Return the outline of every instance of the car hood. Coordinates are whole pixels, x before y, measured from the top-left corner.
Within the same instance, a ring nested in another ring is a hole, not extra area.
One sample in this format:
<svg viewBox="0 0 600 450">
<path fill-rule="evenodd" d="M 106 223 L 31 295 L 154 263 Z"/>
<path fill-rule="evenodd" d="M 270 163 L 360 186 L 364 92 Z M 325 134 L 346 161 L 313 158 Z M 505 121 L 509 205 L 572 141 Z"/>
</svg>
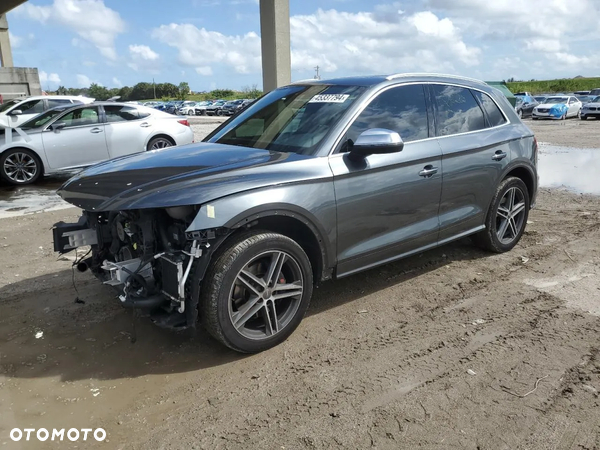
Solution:
<svg viewBox="0 0 600 450">
<path fill-rule="evenodd" d="M 332 176 L 326 159 L 292 153 L 273 152 L 266 150 L 212 143 L 200 143 L 131 155 L 111 160 L 88 168 L 66 182 L 57 192 L 65 200 L 85 210 L 103 211 L 168 207 L 199 204 L 235 193 L 277 184 L 298 182 Z"/>
<path fill-rule="evenodd" d="M 552 108 L 559 107 L 559 108 L 563 107 L 567 107 L 567 105 L 562 103 L 546 103 L 536 106 L 536 108 Z"/>
<path fill-rule="evenodd" d="M 583 106 L 588 107 L 600 107 L 600 103 L 598 102 L 590 102 L 588 103 L 584 103 Z"/>
</svg>

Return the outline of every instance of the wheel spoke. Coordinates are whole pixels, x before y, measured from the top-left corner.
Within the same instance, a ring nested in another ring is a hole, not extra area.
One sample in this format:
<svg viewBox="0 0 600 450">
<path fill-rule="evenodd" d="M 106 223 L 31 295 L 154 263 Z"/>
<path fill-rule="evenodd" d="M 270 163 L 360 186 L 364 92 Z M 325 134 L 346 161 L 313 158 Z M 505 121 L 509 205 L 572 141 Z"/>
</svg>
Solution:
<svg viewBox="0 0 600 450">
<path fill-rule="evenodd" d="M 501 206 L 499 206 L 498 209 L 497 214 L 501 217 L 507 220 L 510 214 L 509 210 Z"/>
<path fill-rule="evenodd" d="M 270 336 L 277 333 L 280 329 L 280 325 L 279 320 L 277 316 L 276 306 L 274 301 L 266 301 L 264 307 L 262 311 L 265 324 L 265 330 L 267 335 Z"/>
<path fill-rule="evenodd" d="M 514 217 L 515 217 L 525 209 L 525 205 L 524 201 L 513 206 L 513 208 L 511 212 L 513 218 Z"/>
<path fill-rule="evenodd" d="M 265 282 L 247 270 L 243 270 L 238 274 L 237 279 L 256 294 L 256 295 L 260 296 L 262 291 L 265 287 Z M 258 285 L 261 289 L 255 286 Z"/>
<path fill-rule="evenodd" d="M 510 212 L 513 209 L 515 196 L 515 190 L 516 189 L 512 188 L 507 192 L 508 195 L 507 208 Z"/>
<path fill-rule="evenodd" d="M 298 282 L 285 284 L 279 284 L 274 287 L 272 298 L 275 300 L 277 300 L 285 298 L 294 297 L 302 294 L 303 290 L 302 284 L 299 280 Z"/>
<path fill-rule="evenodd" d="M 232 315 L 232 319 L 234 327 L 238 329 L 244 326 L 248 320 L 263 308 L 264 304 L 261 300 L 261 297 L 257 296 L 251 298 L 245 303 L 241 309 Z"/>
<path fill-rule="evenodd" d="M 281 252 L 277 252 L 272 255 L 271 261 L 265 280 L 266 285 L 271 286 L 276 286 L 281 270 L 286 258 L 285 254 Z"/>
<path fill-rule="evenodd" d="M 505 219 L 507 220 L 503 220 L 500 227 L 498 231 L 498 236 L 500 237 L 500 241 L 501 240 L 505 239 L 506 232 L 509 225 L 509 219 Z"/>
<path fill-rule="evenodd" d="M 508 220 L 509 226 L 510 230 L 511 228 L 512 234 L 512 238 L 516 237 L 517 233 L 517 228 L 513 218 L 512 217 Z"/>
</svg>

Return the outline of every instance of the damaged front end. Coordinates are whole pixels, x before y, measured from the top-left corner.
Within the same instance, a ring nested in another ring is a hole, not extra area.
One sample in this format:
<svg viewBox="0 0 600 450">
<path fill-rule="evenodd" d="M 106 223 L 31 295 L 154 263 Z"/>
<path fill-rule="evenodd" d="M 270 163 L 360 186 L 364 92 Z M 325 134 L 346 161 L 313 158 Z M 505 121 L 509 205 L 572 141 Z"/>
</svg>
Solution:
<svg viewBox="0 0 600 450">
<path fill-rule="evenodd" d="M 179 206 L 163 209 L 148 209 L 125 211 L 95 212 L 85 211 L 77 223 L 56 223 L 53 229 L 54 250 L 63 253 L 85 246 L 91 246 L 91 256 L 78 264 L 78 270 L 84 271 L 88 268 L 105 284 L 112 286 L 119 291 L 118 298 L 123 306 L 148 310 L 154 322 L 166 328 L 179 329 L 194 327 L 197 321 L 197 304 L 199 297 L 200 282 L 204 275 L 212 252 L 227 234 L 226 229 L 214 229 L 190 232 L 189 228 L 200 207 L 196 206 Z"/>
</svg>

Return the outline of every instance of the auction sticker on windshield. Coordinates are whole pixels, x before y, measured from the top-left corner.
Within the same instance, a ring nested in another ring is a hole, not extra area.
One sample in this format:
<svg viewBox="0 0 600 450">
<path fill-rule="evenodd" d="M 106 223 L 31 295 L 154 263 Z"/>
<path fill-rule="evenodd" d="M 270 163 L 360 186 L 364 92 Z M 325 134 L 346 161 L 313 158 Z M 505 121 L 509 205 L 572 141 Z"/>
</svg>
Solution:
<svg viewBox="0 0 600 450">
<path fill-rule="evenodd" d="M 345 102 L 348 98 L 350 94 L 321 94 L 313 97 L 308 103 L 341 103 Z"/>
</svg>

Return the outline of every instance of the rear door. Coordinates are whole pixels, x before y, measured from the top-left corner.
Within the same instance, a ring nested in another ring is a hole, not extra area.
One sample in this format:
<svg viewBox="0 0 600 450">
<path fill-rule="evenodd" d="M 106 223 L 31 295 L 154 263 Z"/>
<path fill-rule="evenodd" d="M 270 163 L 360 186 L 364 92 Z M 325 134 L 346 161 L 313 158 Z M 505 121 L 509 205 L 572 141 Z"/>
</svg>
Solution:
<svg viewBox="0 0 600 450">
<path fill-rule="evenodd" d="M 509 141 L 503 141 L 503 128 L 508 122 L 498 106 L 488 94 L 481 91 L 459 86 L 433 83 L 430 87 L 435 106 L 436 132 L 442 153 L 442 164 L 444 175 L 439 215 L 440 223 L 440 231 L 439 240 L 442 242 L 483 228 L 487 210 L 500 179 L 501 175 L 511 159 Z"/>
<path fill-rule="evenodd" d="M 134 107 L 116 104 L 118 105 L 103 105 L 106 119 L 106 138 L 108 147 L 108 151 L 111 158 L 144 151 L 146 150 L 145 143 L 153 129 L 151 121 L 146 120 L 149 114 L 145 112 L 141 114 L 138 109 Z"/>
<path fill-rule="evenodd" d="M 57 119 L 53 124 L 64 123 L 64 128 L 56 130 L 46 129 L 42 134 L 43 145 L 51 169 L 57 170 L 62 169 L 84 166 L 107 160 L 109 156 L 104 131 L 105 125 L 100 121 L 99 106 L 83 106 L 78 108 L 71 110 Z"/>
<path fill-rule="evenodd" d="M 391 87 L 382 92 L 371 101 L 351 125 L 343 139 L 339 153 L 330 156 L 330 166 L 333 172 L 338 218 L 338 276 L 343 276 L 362 269 L 395 259 L 422 247 L 435 244 L 438 232 L 438 212 L 442 178 L 441 163 L 441 151 L 436 139 L 429 139 L 432 116 L 428 110 L 425 87 L 421 83 Z M 370 155 L 359 161 L 352 161 L 344 151 L 363 131 L 374 128 L 383 128 L 398 132 L 405 143 L 403 150 L 396 153 Z"/>
</svg>

